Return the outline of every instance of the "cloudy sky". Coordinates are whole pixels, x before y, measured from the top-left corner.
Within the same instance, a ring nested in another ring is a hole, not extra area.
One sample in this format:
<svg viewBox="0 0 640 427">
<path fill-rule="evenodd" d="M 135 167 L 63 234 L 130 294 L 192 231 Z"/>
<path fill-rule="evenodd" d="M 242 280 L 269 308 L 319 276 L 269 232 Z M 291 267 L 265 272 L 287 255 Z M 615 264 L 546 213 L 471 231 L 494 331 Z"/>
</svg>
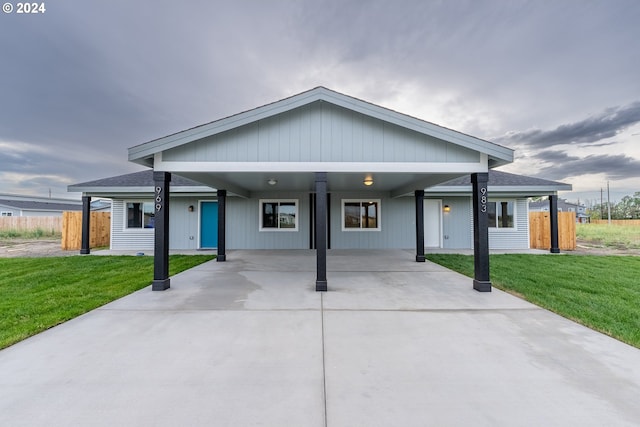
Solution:
<svg viewBox="0 0 640 427">
<path fill-rule="evenodd" d="M 513 148 L 518 160 L 502 170 L 572 183 L 575 191 L 563 195 L 571 199 L 599 199 L 600 190 L 610 179 L 613 199 L 640 190 L 640 0 L 384 0 L 250 0 L 130 1 L 46 0 L 44 14 L 17 14 L 14 0 L 1 0 L 14 6 L 13 14 L 0 13 L 0 192 L 79 197 L 65 189 L 70 184 L 141 170 L 126 160 L 128 147 L 280 99 L 319 85 Z"/>
</svg>

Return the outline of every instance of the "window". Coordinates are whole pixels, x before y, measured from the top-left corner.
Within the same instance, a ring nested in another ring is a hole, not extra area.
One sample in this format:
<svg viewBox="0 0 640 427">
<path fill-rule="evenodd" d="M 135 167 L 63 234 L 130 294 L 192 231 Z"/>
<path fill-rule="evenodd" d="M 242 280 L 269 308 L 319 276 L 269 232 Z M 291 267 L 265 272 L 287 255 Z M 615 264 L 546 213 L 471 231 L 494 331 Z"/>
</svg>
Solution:
<svg viewBox="0 0 640 427">
<path fill-rule="evenodd" d="M 297 220 L 298 212 L 298 200 L 260 200 L 260 231 L 298 231 L 298 225 Z"/>
<path fill-rule="evenodd" d="M 5 217 L 13 216 L 13 213 L 11 212 L 2 212 L 1 211 L 0 216 Z"/>
<path fill-rule="evenodd" d="M 356 231 L 361 230 L 380 231 L 380 199 L 374 200 L 342 200 L 342 231 Z"/>
<path fill-rule="evenodd" d="M 514 217 L 514 201 L 490 201 L 487 203 L 489 223 L 489 227 L 496 228 L 515 228 Z"/>
<path fill-rule="evenodd" d="M 138 228 L 154 228 L 154 204 L 151 202 L 129 202 L 126 204 L 127 210 L 127 228 L 133 229 Z"/>
</svg>

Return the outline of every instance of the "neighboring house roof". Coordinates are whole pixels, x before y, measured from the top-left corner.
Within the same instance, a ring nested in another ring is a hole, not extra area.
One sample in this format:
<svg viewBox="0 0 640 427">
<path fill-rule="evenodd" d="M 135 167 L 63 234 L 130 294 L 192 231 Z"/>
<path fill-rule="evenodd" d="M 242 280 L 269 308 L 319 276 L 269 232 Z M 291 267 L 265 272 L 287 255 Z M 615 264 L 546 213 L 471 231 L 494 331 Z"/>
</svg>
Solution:
<svg viewBox="0 0 640 427">
<path fill-rule="evenodd" d="M 82 206 L 76 203 L 45 202 L 24 200 L 12 200 L 0 199 L 0 205 L 16 209 L 28 211 L 78 211 L 82 209 Z"/>
<path fill-rule="evenodd" d="M 106 178 L 72 185 L 68 187 L 68 191 L 98 194 L 141 193 L 152 193 L 155 185 L 153 177 L 153 170 L 146 170 L 138 172 Z M 202 184 L 172 173 L 172 177 L 170 185 L 172 192 L 210 192 L 215 190 Z"/>
<path fill-rule="evenodd" d="M 157 139 L 129 148 L 129 160 L 142 165 L 153 167 L 155 154 L 224 132 L 303 107 L 316 102 L 325 102 L 389 123 L 469 149 L 488 155 L 489 167 L 491 168 L 513 162 L 513 150 L 488 141 L 484 140 L 379 106 L 323 87 L 317 87 L 290 97 L 253 109 Z"/>
<path fill-rule="evenodd" d="M 558 191 L 570 191 L 572 188 L 571 184 L 520 175 L 494 170 L 488 170 L 488 189 L 490 193 L 521 193 L 522 196 L 532 196 L 554 194 Z M 467 193 L 471 191 L 471 180 L 470 175 L 466 175 L 426 189 L 427 192 L 448 193 Z"/>
</svg>

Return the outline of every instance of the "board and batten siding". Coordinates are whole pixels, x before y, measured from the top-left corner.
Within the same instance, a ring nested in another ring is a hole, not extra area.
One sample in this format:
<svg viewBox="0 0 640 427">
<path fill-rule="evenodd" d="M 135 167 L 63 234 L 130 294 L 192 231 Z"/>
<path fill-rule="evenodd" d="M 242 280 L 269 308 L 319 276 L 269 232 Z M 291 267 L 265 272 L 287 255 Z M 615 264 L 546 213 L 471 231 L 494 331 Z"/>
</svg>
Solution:
<svg viewBox="0 0 640 427">
<path fill-rule="evenodd" d="M 169 241 L 170 249 L 198 249 L 198 239 L 200 215 L 198 209 L 200 201 L 216 201 L 215 197 L 171 197 L 170 204 L 170 224 Z M 111 250 L 154 250 L 154 229 L 126 229 L 126 203 L 131 201 L 142 202 L 152 202 L 152 199 L 125 198 L 127 199 L 114 199 L 112 205 L 111 240 Z M 189 212 L 189 206 L 194 206 L 194 212 Z"/>
<path fill-rule="evenodd" d="M 390 198 L 387 193 L 363 192 L 334 192 L 330 194 L 331 200 L 331 222 L 330 226 L 331 232 L 331 249 L 409 249 L 415 247 L 415 199 L 411 197 Z M 342 231 L 342 203 L 343 199 L 354 200 L 380 200 L 380 214 L 381 226 L 379 231 L 371 230 L 358 230 Z"/>
<path fill-rule="evenodd" d="M 252 194 L 252 198 L 247 199 L 236 197 L 227 198 L 226 213 L 227 222 L 226 235 L 226 245 L 228 249 L 309 249 L 310 224 L 309 215 L 310 205 L 308 192 L 265 192 Z M 297 200 L 298 206 L 298 230 L 274 230 L 260 231 L 260 202 L 262 200 Z"/>
<path fill-rule="evenodd" d="M 325 102 L 316 102 L 306 106 L 202 139 L 195 144 L 190 144 L 163 151 L 163 161 L 220 162 L 479 162 L 478 152 L 377 119 Z"/>
</svg>

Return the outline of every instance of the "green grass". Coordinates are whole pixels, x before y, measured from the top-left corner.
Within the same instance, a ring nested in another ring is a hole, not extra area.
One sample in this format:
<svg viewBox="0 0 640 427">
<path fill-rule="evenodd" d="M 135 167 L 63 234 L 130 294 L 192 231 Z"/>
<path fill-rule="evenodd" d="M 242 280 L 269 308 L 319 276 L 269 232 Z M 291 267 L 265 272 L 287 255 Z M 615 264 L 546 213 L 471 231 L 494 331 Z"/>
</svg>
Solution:
<svg viewBox="0 0 640 427">
<path fill-rule="evenodd" d="M 577 239 L 590 244 L 620 249 L 640 249 L 640 226 L 597 224 L 576 224 L 576 235 Z"/>
<path fill-rule="evenodd" d="M 490 256 L 491 279 L 494 286 L 519 296 L 531 302 L 584 325 L 604 333 L 636 347 L 640 348 L 640 257 L 626 256 L 594 256 L 512 255 L 494 255 Z M 431 254 L 426 257 L 432 261 L 473 278 L 473 256 L 445 254 Z"/>
<path fill-rule="evenodd" d="M 61 238 L 61 233 L 53 230 L 46 230 L 41 228 L 37 228 L 33 230 L 17 230 L 13 229 L 5 230 L 0 230 L 0 239 L 57 239 Z"/>
<path fill-rule="evenodd" d="M 153 257 L 111 256 L 95 256 L 89 257 L 71 256 L 69 257 L 35 258 L 8 258 L 0 259 L 0 349 L 8 346 L 126 295 L 150 285 L 153 275 Z M 214 258 L 206 255 L 189 256 L 185 255 L 171 255 L 170 260 L 170 276 Z"/>
</svg>

